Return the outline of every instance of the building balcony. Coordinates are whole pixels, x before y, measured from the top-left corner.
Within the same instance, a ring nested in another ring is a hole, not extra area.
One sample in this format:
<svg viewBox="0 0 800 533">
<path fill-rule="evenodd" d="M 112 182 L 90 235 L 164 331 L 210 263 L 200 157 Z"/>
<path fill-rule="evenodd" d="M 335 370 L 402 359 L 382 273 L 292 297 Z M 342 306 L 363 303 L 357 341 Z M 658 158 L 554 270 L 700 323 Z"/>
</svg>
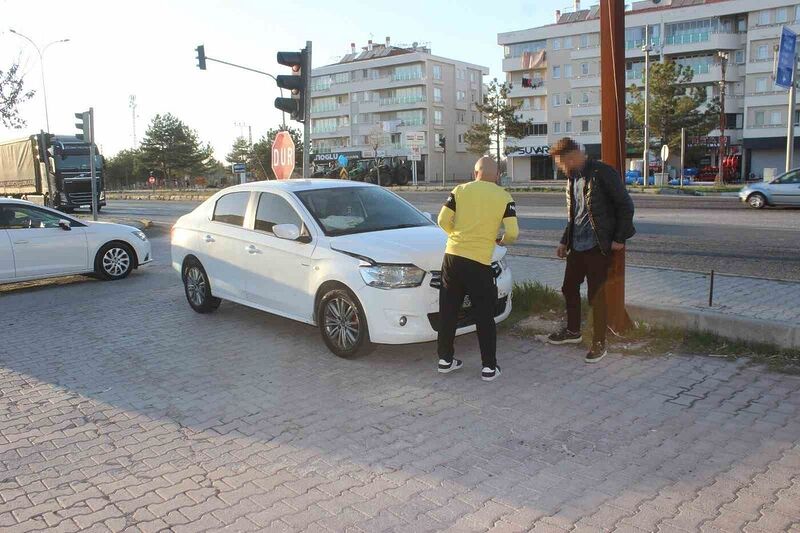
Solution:
<svg viewBox="0 0 800 533">
<path fill-rule="evenodd" d="M 773 71 L 774 61 L 774 57 L 767 57 L 769 58 L 757 59 L 752 60 L 746 64 L 746 75 L 757 74 L 771 74 Z"/>
<path fill-rule="evenodd" d="M 402 107 L 413 106 L 420 107 L 420 104 L 425 104 L 427 100 L 424 94 L 419 96 L 403 97 L 393 97 L 381 98 L 379 104 L 380 108 L 389 107 Z"/>
<path fill-rule="evenodd" d="M 796 33 L 800 33 L 800 23 L 797 21 L 791 21 L 785 24 L 780 23 L 763 26 L 757 26 L 749 28 L 747 34 L 749 40 L 752 41 L 772 39 L 777 39 L 781 36 L 782 27 L 785 25 Z"/>
<path fill-rule="evenodd" d="M 728 143 L 731 145 L 738 145 L 742 144 L 744 129 L 731 129 L 725 128 L 725 136 L 729 138 Z M 720 131 L 719 129 L 714 129 L 709 134 L 710 137 L 719 137 Z"/>
<path fill-rule="evenodd" d="M 601 108 L 600 104 L 594 103 L 587 104 L 575 104 L 570 107 L 570 116 L 574 117 L 601 116 Z"/>
<path fill-rule="evenodd" d="M 522 121 L 529 121 L 533 123 L 547 123 L 547 110 L 521 109 L 517 112 Z"/>
<path fill-rule="evenodd" d="M 704 84 L 721 81 L 722 77 L 722 67 L 718 64 L 710 64 L 706 65 L 702 65 L 694 66 L 695 71 L 691 83 Z M 742 79 L 739 69 L 727 67 L 725 77 L 726 81 L 731 82 L 741 81 Z"/>
<path fill-rule="evenodd" d="M 625 58 L 633 58 L 644 57 L 644 52 L 642 51 L 645 41 L 644 39 L 638 39 L 634 40 L 626 40 L 625 45 Z M 652 48 L 650 56 L 657 55 L 656 51 L 659 46 L 659 42 L 656 38 L 651 38 L 651 44 Z"/>
<path fill-rule="evenodd" d="M 591 45 L 587 47 L 573 49 L 570 53 L 570 60 L 576 60 L 596 58 L 600 57 L 601 50 L 599 45 Z"/>
<path fill-rule="evenodd" d="M 705 50 L 736 50 L 742 47 L 744 33 L 702 32 L 697 32 L 670 36 L 666 37 L 663 44 L 663 53 L 668 55 L 673 54 L 679 54 L 694 53 Z"/>
<path fill-rule="evenodd" d="M 514 83 L 508 94 L 509 98 L 523 98 L 535 96 L 547 96 L 547 84 L 543 82 L 542 84 L 536 87 L 522 87 L 521 83 Z"/>
<path fill-rule="evenodd" d="M 322 118 L 342 116 L 346 116 L 350 114 L 350 109 L 348 105 L 335 105 L 321 106 L 316 107 L 312 106 L 311 111 L 312 118 Z"/>
<path fill-rule="evenodd" d="M 587 75 L 581 75 L 571 79 L 570 82 L 570 86 L 574 89 L 594 87 L 600 87 L 600 76 L 597 74 L 589 74 Z"/>
<path fill-rule="evenodd" d="M 523 67 L 523 57 L 511 57 L 503 60 L 502 68 L 504 72 L 511 72 L 525 70 L 532 70 L 526 67 Z M 547 58 L 536 68 L 539 69 L 547 69 L 548 67 Z"/>
<path fill-rule="evenodd" d="M 769 106 L 786 107 L 788 106 L 788 90 L 777 90 L 773 91 L 756 93 L 748 93 L 746 103 L 748 108 Z"/>
<path fill-rule="evenodd" d="M 323 128 L 312 128 L 311 134 L 313 138 L 319 139 L 324 138 L 350 137 L 350 126 L 340 126 L 331 128 L 327 127 Z"/>
<path fill-rule="evenodd" d="M 777 137 L 786 138 L 787 130 L 787 125 L 783 124 L 779 124 L 775 125 L 754 125 L 746 127 L 743 131 L 743 139 L 752 138 Z M 795 135 L 798 131 L 797 127 L 795 129 Z"/>
<path fill-rule="evenodd" d="M 594 144 L 601 144 L 601 136 L 600 132 L 579 132 L 581 131 L 572 133 L 575 140 L 579 143 L 583 145 Z"/>
<path fill-rule="evenodd" d="M 547 135 L 531 135 L 520 139 L 509 137 L 506 138 L 506 143 L 509 147 L 520 148 L 524 148 L 544 146 L 549 144 Z"/>
</svg>

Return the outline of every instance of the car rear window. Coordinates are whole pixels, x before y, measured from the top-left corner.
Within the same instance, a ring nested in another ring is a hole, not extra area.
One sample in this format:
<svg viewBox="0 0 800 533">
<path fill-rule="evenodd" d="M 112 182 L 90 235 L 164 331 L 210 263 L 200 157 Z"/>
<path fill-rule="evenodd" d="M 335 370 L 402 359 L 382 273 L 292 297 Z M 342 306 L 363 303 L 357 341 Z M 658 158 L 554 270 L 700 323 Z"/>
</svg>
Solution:
<svg viewBox="0 0 800 533">
<path fill-rule="evenodd" d="M 216 203 L 212 220 L 228 224 L 239 226 L 244 226 L 244 219 L 250 195 L 250 192 L 235 192 L 223 196 L 218 199 Z"/>
</svg>

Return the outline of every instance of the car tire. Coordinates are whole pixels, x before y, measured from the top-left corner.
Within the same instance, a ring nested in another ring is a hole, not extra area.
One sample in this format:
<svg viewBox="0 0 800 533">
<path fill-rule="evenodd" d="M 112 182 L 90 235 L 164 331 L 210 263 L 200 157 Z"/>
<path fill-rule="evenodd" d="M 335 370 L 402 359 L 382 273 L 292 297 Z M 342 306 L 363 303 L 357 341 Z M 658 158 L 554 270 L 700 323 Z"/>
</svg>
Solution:
<svg viewBox="0 0 800 533">
<path fill-rule="evenodd" d="M 94 271 L 97 277 L 104 280 L 113 281 L 126 278 L 134 268 L 136 260 L 135 253 L 130 245 L 115 240 L 102 246 L 96 255 L 94 263 Z"/>
<path fill-rule="evenodd" d="M 379 179 L 380 185 L 386 187 L 391 186 L 393 182 L 392 175 L 390 171 L 384 171 L 386 172 L 381 172 L 379 175 Z"/>
<path fill-rule="evenodd" d="M 401 168 L 397 175 L 397 185 L 404 186 L 408 184 L 411 178 L 411 171 L 406 168 Z"/>
<path fill-rule="evenodd" d="M 343 288 L 335 288 L 326 292 L 319 301 L 316 314 L 318 326 L 324 342 L 330 351 L 339 357 L 348 359 L 369 353 L 374 347 L 370 341 L 367 320 L 361 304 L 352 292 Z"/>
<path fill-rule="evenodd" d="M 212 295 L 210 284 L 207 274 L 200 262 L 191 258 L 183 265 L 182 276 L 186 298 L 191 308 L 198 313 L 205 314 L 215 311 L 221 305 L 221 300 Z"/>
<path fill-rule="evenodd" d="M 764 208 L 767 204 L 766 198 L 763 194 L 759 193 L 752 193 L 747 199 L 747 203 L 751 208 L 756 209 L 760 209 Z"/>
</svg>

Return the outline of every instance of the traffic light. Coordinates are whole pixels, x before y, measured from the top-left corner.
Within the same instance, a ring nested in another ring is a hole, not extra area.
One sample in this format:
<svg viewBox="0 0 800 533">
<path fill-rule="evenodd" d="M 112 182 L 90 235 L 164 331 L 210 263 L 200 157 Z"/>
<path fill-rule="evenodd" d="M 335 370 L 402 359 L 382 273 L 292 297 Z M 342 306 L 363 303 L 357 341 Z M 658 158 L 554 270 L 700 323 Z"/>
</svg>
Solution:
<svg viewBox="0 0 800 533">
<path fill-rule="evenodd" d="M 198 45 L 196 48 L 198 65 L 197 65 L 200 70 L 206 70 L 206 57 L 204 47 L 204 45 Z"/>
<path fill-rule="evenodd" d="M 439 145 L 439 147 L 443 150 L 447 149 L 446 148 L 446 140 L 445 136 L 440 136 Z"/>
<path fill-rule="evenodd" d="M 91 112 L 89 111 L 76 113 L 74 117 L 80 121 L 75 123 L 76 128 L 81 132 L 75 135 L 76 138 L 85 142 L 91 142 Z"/>
<path fill-rule="evenodd" d="M 303 49 L 299 52 L 277 52 L 277 60 L 279 64 L 291 67 L 293 75 L 277 75 L 276 82 L 279 88 L 290 90 L 293 98 L 275 98 L 275 107 L 280 110 L 289 113 L 292 119 L 302 123 L 306 120 L 305 113 L 306 100 L 309 96 L 307 93 L 309 88 L 310 70 L 307 49 Z"/>
</svg>

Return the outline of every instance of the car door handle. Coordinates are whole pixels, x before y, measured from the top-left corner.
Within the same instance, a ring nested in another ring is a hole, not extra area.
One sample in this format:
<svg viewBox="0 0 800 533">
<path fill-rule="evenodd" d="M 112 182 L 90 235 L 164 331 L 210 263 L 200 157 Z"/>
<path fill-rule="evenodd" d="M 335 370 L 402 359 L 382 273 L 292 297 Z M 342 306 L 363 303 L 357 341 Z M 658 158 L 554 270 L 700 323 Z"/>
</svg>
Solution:
<svg viewBox="0 0 800 533">
<path fill-rule="evenodd" d="M 204 237 L 204 241 L 208 243 L 216 242 L 215 241 L 215 240 L 211 235 L 207 235 Z"/>
<path fill-rule="evenodd" d="M 27 244 L 30 242 L 27 240 L 18 240 L 13 242 L 15 243 L 13 244 Z"/>
<path fill-rule="evenodd" d="M 261 252 L 256 246 L 252 245 L 245 246 L 245 250 L 250 254 L 260 254 Z"/>
</svg>

